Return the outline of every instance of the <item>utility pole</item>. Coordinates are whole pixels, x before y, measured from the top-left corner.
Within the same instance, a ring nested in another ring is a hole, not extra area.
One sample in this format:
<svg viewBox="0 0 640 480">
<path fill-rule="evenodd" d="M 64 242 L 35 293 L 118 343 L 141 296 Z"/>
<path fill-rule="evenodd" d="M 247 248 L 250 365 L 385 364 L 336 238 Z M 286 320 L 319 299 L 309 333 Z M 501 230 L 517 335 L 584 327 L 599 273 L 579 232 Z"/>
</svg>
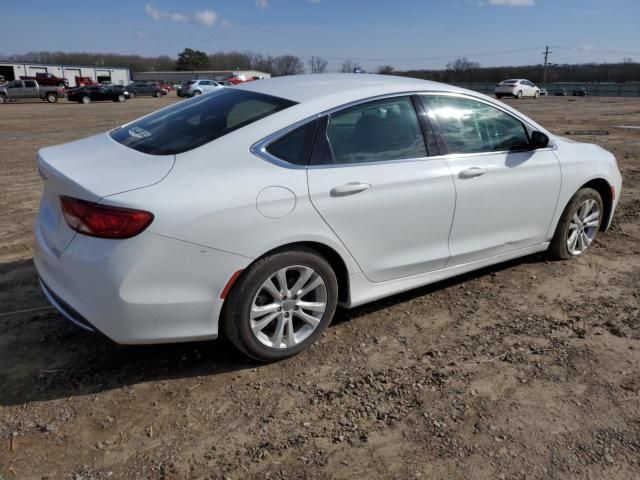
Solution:
<svg viewBox="0 0 640 480">
<path fill-rule="evenodd" d="M 551 53 L 554 53 L 549 50 L 550 46 L 546 46 L 545 52 L 541 53 L 544 55 L 544 63 L 543 80 L 543 84 L 546 83 L 546 78 L 548 62 L 548 58 Z"/>
</svg>

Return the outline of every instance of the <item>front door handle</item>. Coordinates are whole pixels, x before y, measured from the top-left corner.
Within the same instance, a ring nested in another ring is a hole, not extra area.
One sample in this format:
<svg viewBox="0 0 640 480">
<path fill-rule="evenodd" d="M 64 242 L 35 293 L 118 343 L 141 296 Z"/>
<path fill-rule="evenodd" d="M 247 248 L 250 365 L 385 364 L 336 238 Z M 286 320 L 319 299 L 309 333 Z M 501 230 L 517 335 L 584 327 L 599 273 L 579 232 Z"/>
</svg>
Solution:
<svg viewBox="0 0 640 480">
<path fill-rule="evenodd" d="M 485 168 L 477 167 L 472 167 L 467 169 L 460 172 L 459 176 L 463 179 L 469 179 L 478 177 L 488 172 Z"/>
<path fill-rule="evenodd" d="M 333 197 L 338 197 L 351 195 L 363 192 L 371 187 L 371 185 L 366 183 L 355 182 L 351 182 L 346 184 L 335 187 L 331 189 L 330 194 Z"/>
</svg>

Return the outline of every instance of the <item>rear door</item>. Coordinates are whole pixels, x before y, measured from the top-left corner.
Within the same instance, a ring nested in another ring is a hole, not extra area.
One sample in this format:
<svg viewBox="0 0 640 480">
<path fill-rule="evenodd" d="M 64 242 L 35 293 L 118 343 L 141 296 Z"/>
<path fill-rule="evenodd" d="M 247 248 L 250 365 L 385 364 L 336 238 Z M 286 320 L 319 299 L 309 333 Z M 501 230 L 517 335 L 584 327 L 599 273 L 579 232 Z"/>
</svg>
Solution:
<svg viewBox="0 0 640 480">
<path fill-rule="evenodd" d="M 455 189 L 449 169 L 444 161 L 429 158 L 419 120 L 411 96 L 399 96 L 366 102 L 332 113 L 325 119 L 316 136 L 316 143 L 308 171 L 309 194 L 313 205 L 351 253 L 368 279 L 376 283 L 423 273 L 442 268 L 449 258 L 448 239 L 455 206 Z"/>
<path fill-rule="evenodd" d="M 39 92 L 38 85 L 36 81 L 30 80 L 26 80 L 24 83 L 24 87 L 22 91 L 23 98 L 39 98 Z"/>
<path fill-rule="evenodd" d="M 109 91 L 110 90 L 105 87 L 96 87 L 95 95 L 97 100 L 103 101 L 111 99 L 111 95 Z"/>
<path fill-rule="evenodd" d="M 449 243 L 451 258 L 448 266 L 459 265 L 545 243 L 555 211 L 560 189 L 561 175 L 559 162 L 551 148 L 533 150 L 529 148 L 529 133 L 522 121 L 491 104 L 462 96 L 424 95 L 423 99 L 431 122 L 446 144 L 449 153 L 444 158 L 452 173 L 457 193 L 456 208 Z"/>
</svg>

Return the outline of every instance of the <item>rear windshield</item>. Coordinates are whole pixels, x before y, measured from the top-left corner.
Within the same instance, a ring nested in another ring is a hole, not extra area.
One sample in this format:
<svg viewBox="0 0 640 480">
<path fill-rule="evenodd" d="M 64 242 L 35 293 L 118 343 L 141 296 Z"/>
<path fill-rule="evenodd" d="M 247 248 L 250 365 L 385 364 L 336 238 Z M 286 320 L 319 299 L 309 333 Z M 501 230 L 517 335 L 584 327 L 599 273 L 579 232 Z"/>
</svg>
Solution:
<svg viewBox="0 0 640 480">
<path fill-rule="evenodd" d="M 218 91 L 183 101 L 111 132 L 111 137 L 121 144 L 147 154 L 158 155 L 179 154 L 196 148 L 261 119 L 294 105 L 294 101 L 248 91 L 233 89 L 219 89 Z"/>
<path fill-rule="evenodd" d="M 506 80 L 501 83 L 505 84 L 514 84 L 518 83 L 518 80 Z"/>
</svg>

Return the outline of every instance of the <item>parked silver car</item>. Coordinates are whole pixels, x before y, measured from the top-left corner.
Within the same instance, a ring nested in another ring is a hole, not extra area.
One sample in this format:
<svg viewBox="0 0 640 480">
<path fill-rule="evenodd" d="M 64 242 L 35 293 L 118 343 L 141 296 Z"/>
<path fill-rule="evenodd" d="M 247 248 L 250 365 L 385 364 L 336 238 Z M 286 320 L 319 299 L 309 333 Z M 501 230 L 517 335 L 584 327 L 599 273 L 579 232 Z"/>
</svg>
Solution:
<svg viewBox="0 0 640 480">
<path fill-rule="evenodd" d="M 191 97 L 195 96 L 212 91 L 213 91 L 224 86 L 219 83 L 213 80 L 201 79 L 197 79 L 195 80 L 191 80 L 183 84 L 179 91 L 178 95 L 182 97 Z"/>
</svg>

